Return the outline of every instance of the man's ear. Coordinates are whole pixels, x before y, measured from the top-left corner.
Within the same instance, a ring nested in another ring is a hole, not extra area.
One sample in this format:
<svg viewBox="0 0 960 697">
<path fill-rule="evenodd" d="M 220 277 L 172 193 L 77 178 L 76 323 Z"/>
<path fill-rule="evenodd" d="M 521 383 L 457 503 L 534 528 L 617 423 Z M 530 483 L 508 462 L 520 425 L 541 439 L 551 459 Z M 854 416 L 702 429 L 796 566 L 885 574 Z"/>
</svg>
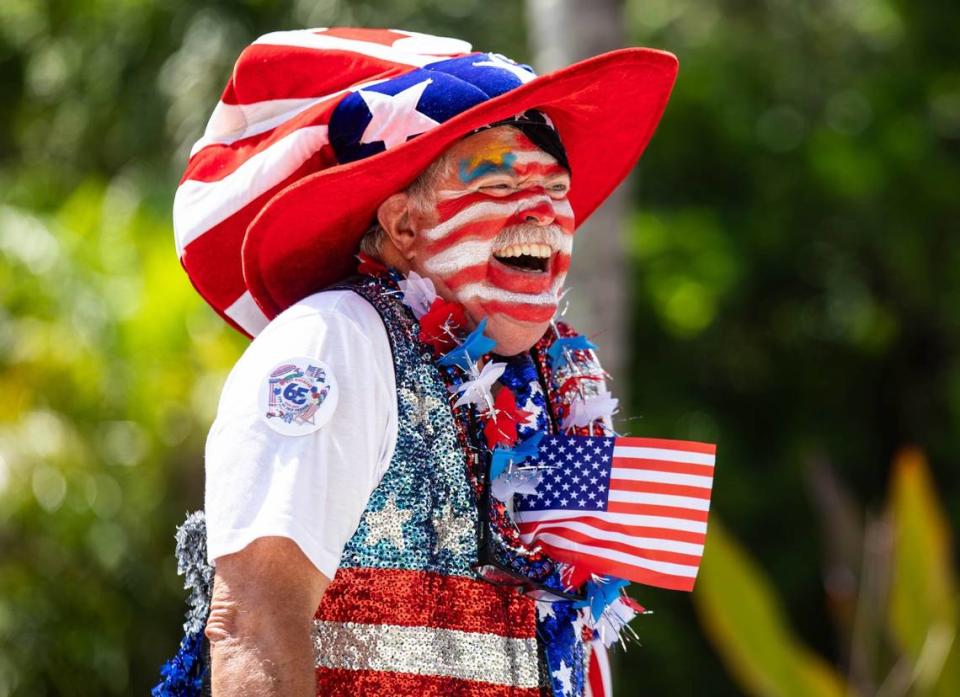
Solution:
<svg viewBox="0 0 960 697">
<path fill-rule="evenodd" d="M 395 247 L 401 254 L 406 261 L 413 257 L 412 249 L 416 234 L 411 225 L 411 217 L 409 213 L 409 207 L 410 199 L 407 193 L 403 192 L 392 195 L 379 206 L 377 213 L 378 222 Z"/>
</svg>

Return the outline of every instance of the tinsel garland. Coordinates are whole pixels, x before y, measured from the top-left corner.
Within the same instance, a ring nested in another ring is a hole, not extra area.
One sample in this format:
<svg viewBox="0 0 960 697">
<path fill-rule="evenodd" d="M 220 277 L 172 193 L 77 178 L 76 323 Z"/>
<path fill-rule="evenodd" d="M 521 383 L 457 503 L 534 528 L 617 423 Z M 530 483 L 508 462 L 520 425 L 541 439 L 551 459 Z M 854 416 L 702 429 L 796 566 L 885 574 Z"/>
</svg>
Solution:
<svg viewBox="0 0 960 697">
<path fill-rule="evenodd" d="M 175 656 L 162 666 L 160 672 L 163 680 L 151 690 L 152 697 L 200 697 L 205 694 L 209 673 L 209 665 L 207 659 L 207 644 L 204 631 L 209 612 L 214 573 L 214 568 L 207 563 L 206 529 L 204 511 L 198 511 L 189 515 L 176 532 L 176 553 L 178 574 L 184 576 L 184 588 L 189 591 L 186 619 L 183 626 L 185 635 Z"/>
<path fill-rule="evenodd" d="M 497 565 L 529 580 L 541 588 L 567 592 L 591 575 L 568 565 L 554 562 L 537 546 L 523 544 L 511 513 L 512 493 L 525 486 L 525 494 L 536 490 L 535 472 L 523 466 L 528 457 L 536 455 L 536 443 L 552 429 L 536 365 L 527 352 L 502 361 L 488 352 L 496 343 L 485 335 L 486 320 L 480 322 L 474 331 L 464 336 L 462 309 L 436 295 L 432 283 L 412 272 L 406 279 L 393 269 L 380 276 L 389 288 L 399 288 L 404 302 L 417 319 L 430 318 L 431 327 L 441 326 L 443 342 L 430 341 L 438 367 L 445 371 L 453 396 L 460 396 L 452 406 L 458 423 L 470 423 L 474 442 L 487 443 L 487 451 L 475 452 L 474 465 L 482 470 L 476 480 L 486 482 L 486 488 L 477 486 L 486 519 L 486 543 L 479 553 L 491 555 Z M 599 578 L 586 585 L 587 600 L 577 603 L 557 598 L 548 604 L 538 600 L 537 632 L 542 641 L 553 691 L 559 695 L 583 695 L 587 669 L 586 645 L 599 634 L 595 628 L 618 637 L 630 612 L 621 591 L 629 582 L 611 578 Z M 587 338 L 552 325 L 555 336 L 540 356 L 543 370 L 562 378 L 561 397 L 553 407 L 553 416 L 565 431 L 584 436 L 609 432 L 609 418 L 618 404 L 607 391 L 598 389 L 596 374 L 582 375 L 577 367 L 595 346 Z M 495 399 L 491 392 L 494 379 L 502 386 Z M 507 418 L 502 420 L 502 410 L 508 410 Z M 591 383 L 589 391 L 584 389 L 584 382 Z"/>
<path fill-rule="evenodd" d="M 200 697 L 204 695 L 210 669 L 205 654 L 206 640 L 201 629 L 201 632 L 188 633 L 181 642 L 177 654 L 159 669 L 163 680 L 151 690 L 152 697 Z"/>
</svg>

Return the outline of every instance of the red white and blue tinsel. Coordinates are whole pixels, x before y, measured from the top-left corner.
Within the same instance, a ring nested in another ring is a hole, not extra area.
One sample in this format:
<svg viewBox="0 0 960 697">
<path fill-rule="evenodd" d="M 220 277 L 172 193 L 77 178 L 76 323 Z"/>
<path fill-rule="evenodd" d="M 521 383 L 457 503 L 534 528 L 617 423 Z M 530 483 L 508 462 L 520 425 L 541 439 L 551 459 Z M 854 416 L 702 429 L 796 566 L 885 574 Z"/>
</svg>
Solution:
<svg viewBox="0 0 960 697">
<path fill-rule="evenodd" d="M 437 363 L 450 380 L 455 409 L 472 409 L 463 415 L 474 431 L 473 440 L 489 446 L 480 456 L 486 463 L 488 494 L 485 498 L 488 533 L 498 565 L 535 582 L 540 588 L 575 593 L 576 579 L 590 578 L 583 590 L 586 600 L 574 601 L 554 596 L 551 600 L 537 600 L 537 632 L 542 641 L 553 693 L 558 696 L 583 695 L 588 678 L 587 645 L 592 643 L 592 651 L 602 651 L 621 638 L 621 631 L 641 608 L 623 593 L 628 581 L 593 576 L 547 558 L 539 549 L 522 544 L 512 517 L 512 499 L 516 493 L 534 493 L 540 474 L 526 463 L 536 458 L 538 442 L 551 430 L 549 413 L 556 415 L 564 432 L 586 434 L 611 432 L 610 419 L 618 404 L 606 389 L 586 392 L 580 380 L 596 380 L 596 375 L 580 376 L 574 354 L 596 348 L 585 336 L 556 336 L 543 357 L 558 374 L 571 374 L 563 389 L 553 396 L 557 401 L 570 394 L 563 405 L 549 405 L 538 369 L 529 352 L 503 359 L 489 353 L 496 342 L 485 336 L 485 320 L 464 337 L 450 325 L 463 324 L 462 311 L 453 321 L 453 305 L 437 296 L 431 282 L 412 272 L 406 279 L 391 271 L 389 279 L 401 289 L 403 301 L 420 321 L 432 315 L 447 343 L 437 348 Z M 496 397 L 492 394 L 495 382 L 502 387 Z"/>
</svg>

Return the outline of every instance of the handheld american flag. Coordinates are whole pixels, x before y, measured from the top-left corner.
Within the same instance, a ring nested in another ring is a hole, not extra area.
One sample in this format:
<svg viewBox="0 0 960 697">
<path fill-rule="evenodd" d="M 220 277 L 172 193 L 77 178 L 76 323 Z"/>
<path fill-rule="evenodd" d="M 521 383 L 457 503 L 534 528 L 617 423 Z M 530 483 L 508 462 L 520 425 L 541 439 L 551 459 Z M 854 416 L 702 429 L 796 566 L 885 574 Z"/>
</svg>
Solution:
<svg viewBox="0 0 960 697">
<path fill-rule="evenodd" d="M 702 556 L 706 534 L 715 458 L 715 445 L 695 442 L 629 437 L 593 437 L 554 435 L 543 438 L 535 465 L 544 473 L 536 493 L 516 497 L 516 518 L 524 542 L 538 542 L 553 557 L 597 574 L 610 575 L 654 586 L 679 590 L 692 590 Z"/>
</svg>

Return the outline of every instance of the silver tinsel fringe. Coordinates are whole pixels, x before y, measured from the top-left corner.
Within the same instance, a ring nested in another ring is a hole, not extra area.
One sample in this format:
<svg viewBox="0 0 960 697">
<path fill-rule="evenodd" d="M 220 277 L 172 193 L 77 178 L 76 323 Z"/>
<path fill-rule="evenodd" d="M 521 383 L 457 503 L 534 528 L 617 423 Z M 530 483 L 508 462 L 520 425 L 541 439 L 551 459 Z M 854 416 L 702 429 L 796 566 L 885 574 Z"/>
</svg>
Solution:
<svg viewBox="0 0 960 697">
<path fill-rule="evenodd" d="M 176 553 L 178 574 L 185 576 L 184 588 L 189 591 L 188 608 L 184 629 L 188 635 L 203 632 L 209 612 L 214 573 L 214 568 L 207 562 L 206 528 L 204 510 L 199 510 L 189 514 L 182 525 L 176 529 Z"/>
</svg>

